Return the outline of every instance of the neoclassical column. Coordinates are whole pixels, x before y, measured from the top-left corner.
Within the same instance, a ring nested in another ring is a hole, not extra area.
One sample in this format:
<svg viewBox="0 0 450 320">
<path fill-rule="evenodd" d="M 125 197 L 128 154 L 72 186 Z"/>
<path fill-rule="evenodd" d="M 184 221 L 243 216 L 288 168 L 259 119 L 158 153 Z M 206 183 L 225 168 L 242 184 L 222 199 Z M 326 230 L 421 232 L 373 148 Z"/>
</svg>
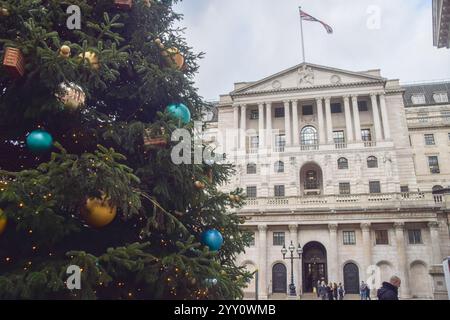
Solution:
<svg viewBox="0 0 450 320">
<path fill-rule="evenodd" d="M 358 99 L 357 95 L 352 95 L 352 100 L 353 116 L 354 122 L 355 136 L 355 140 L 359 142 L 362 141 L 361 130 L 360 120 L 359 113 L 358 103 Z"/>
<path fill-rule="evenodd" d="M 235 132 L 237 133 L 235 137 L 235 142 L 234 146 L 237 150 L 239 147 L 239 115 L 240 109 L 239 105 L 234 105 L 233 107 L 234 127 L 232 127 L 236 130 Z"/>
<path fill-rule="evenodd" d="M 432 221 L 428 223 L 428 226 L 430 230 L 431 239 L 432 251 L 432 264 L 435 265 L 441 265 L 443 260 L 443 259 L 440 246 L 439 233 L 439 223 L 436 221 Z"/>
<path fill-rule="evenodd" d="M 324 144 L 326 143 L 324 127 L 324 123 L 323 106 L 323 98 L 316 98 L 317 111 L 319 135 L 319 144 Z"/>
<path fill-rule="evenodd" d="M 241 149 L 245 149 L 246 147 L 246 125 L 247 119 L 246 115 L 246 111 L 247 109 L 245 104 L 241 106 L 241 145 L 240 144 Z"/>
<path fill-rule="evenodd" d="M 336 282 L 336 283 L 340 282 L 339 279 L 338 255 L 338 251 L 337 244 L 338 246 L 337 234 L 338 224 L 332 223 L 328 225 L 329 230 L 330 244 L 330 249 L 328 253 L 329 260 L 328 261 L 329 268 L 328 273 L 328 281 L 331 282 Z"/>
<path fill-rule="evenodd" d="M 266 140 L 266 145 L 271 148 L 273 139 L 272 134 L 272 103 L 270 102 L 266 102 L 266 135 L 267 133 Z"/>
<path fill-rule="evenodd" d="M 325 100 L 325 110 L 326 118 L 327 136 L 327 140 L 328 144 L 333 144 L 333 128 L 331 112 L 331 97 L 326 97 Z"/>
<path fill-rule="evenodd" d="M 294 279 L 294 283 L 296 287 L 296 291 L 298 295 L 301 292 L 299 274 L 299 259 L 295 259 L 293 262 Z M 298 225 L 296 224 L 290 224 L 289 226 L 290 240 L 296 248 L 297 250 L 298 242 Z M 294 255 L 297 255 L 297 252 L 295 250 Z M 291 243 L 289 242 L 288 244 L 287 242 L 287 246 Z M 290 274 L 289 271 L 288 274 Z M 290 283 L 289 280 L 288 283 Z"/>
<path fill-rule="evenodd" d="M 292 101 L 293 125 L 293 134 L 292 132 L 293 138 L 293 144 L 294 146 L 298 146 L 299 144 L 299 138 L 300 134 L 299 129 L 298 108 L 298 102 L 299 101 L 296 100 Z"/>
<path fill-rule="evenodd" d="M 259 103 L 258 106 L 258 113 L 259 131 L 258 135 L 259 137 L 259 148 L 264 148 L 265 146 L 265 140 L 264 133 L 265 135 L 264 128 L 264 105 L 263 103 Z"/>
<path fill-rule="evenodd" d="M 362 269 L 363 281 L 366 281 L 368 268 L 372 265 L 372 245 L 370 229 L 371 225 L 370 223 L 361 223 L 362 236 L 363 246 L 363 260 Z"/>
<path fill-rule="evenodd" d="M 384 136 L 386 140 L 390 140 L 391 139 L 391 135 L 389 121 L 387 109 L 386 105 L 385 94 L 383 93 L 379 95 L 380 101 L 380 105 L 382 120 L 384 132 Z"/>
<path fill-rule="evenodd" d="M 291 138 L 291 123 L 290 118 L 291 120 L 290 113 L 290 102 L 288 101 L 284 101 L 285 119 L 285 130 L 286 146 L 290 146 L 291 144 L 292 139 Z"/>
<path fill-rule="evenodd" d="M 258 286 L 259 290 L 259 299 L 265 300 L 268 296 L 267 279 L 267 225 L 262 224 L 258 225 L 259 239 L 258 258 L 259 256 L 258 263 L 258 276 L 259 282 Z"/>
<path fill-rule="evenodd" d="M 346 125 L 347 141 L 349 142 L 353 142 L 354 140 L 353 129 L 351 112 L 350 107 L 350 102 L 349 98 L 351 98 L 347 95 L 343 97 L 344 101 L 344 105 L 345 117 Z"/>
<path fill-rule="evenodd" d="M 375 129 L 376 141 L 381 141 L 382 139 L 381 123 L 380 118 L 377 99 L 377 95 L 376 93 L 372 93 L 370 94 L 372 107 L 373 118 Z"/>
<path fill-rule="evenodd" d="M 404 231 L 405 224 L 402 222 L 395 222 L 394 225 L 396 238 L 397 254 L 397 259 L 399 275 L 401 279 L 400 296 L 403 298 L 408 298 L 411 296 L 409 284 L 409 271 L 407 259 L 406 250 Z"/>
</svg>

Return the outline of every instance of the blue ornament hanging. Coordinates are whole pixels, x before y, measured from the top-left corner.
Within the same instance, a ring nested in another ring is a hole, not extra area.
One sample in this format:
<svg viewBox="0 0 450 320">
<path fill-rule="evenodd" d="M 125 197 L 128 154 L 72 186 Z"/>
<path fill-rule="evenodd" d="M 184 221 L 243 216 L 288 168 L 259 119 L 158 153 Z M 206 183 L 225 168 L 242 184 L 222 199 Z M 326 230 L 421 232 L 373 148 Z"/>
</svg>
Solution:
<svg viewBox="0 0 450 320">
<path fill-rule="evenodd" d="M 35 130 L 30 133 L 27 137 L 26 140 L 26 144 L 30 151 L 34 153 L 41 153 L 47 151 L 52 147 L 53 143 L 53 138 L 49 132 L 42 130 L 38 129 L 40 130 Z"/>
<path fill-rule="evenodd" d="M 180 120 L 183 124 L 188 124 L 191 120 L 191 114 L 189 108 L 185 105 L 181 103 L 174 103 L 167 106 L 166 111 L 174 117 Z"/>
<path fill-rule="evenodd" d="M 214 229 L 209 229 L 211 230 L 204 231 L 201 236 L 201 241 L 204 245 L 209 247 L 210 251 L 216 251 L 220 250 L 224 242 L 223 237 L 220 232 Z"/>
</svg>

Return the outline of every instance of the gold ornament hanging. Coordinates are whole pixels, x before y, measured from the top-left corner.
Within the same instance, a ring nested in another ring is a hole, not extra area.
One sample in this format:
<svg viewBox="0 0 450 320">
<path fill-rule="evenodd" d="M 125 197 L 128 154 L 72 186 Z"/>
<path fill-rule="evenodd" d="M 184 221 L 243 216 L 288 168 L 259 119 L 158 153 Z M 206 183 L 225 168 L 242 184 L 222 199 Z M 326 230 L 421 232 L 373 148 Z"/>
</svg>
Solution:
<svg viewBox="0 0 450 320">
<path fill-rule="evenodd" d="M 0 8 L 0 16 L 5 16 L 5 17 L 10 15 L 9 10 L 6 8 Z"/>
<path fill-rule="evenodd" d="M 7 219 L 5 214 L 4 213 L 2 209 L 0 209 L 0 235 L 5 231 L 7 223 Z"/>
<path fill-rule="evenodd" d="M 94 228 L 100 228 L 105 226 L 109 224 L 113 221 L 116 216 L 117 212 L 117 207 L 111 206 L 108 198 L 104 195 L 101 199 L 95 198 L 88 198 L 85 205 L 81 211 L 81 215 L 88 225 Z"/>
<path fill-rule="evenodd" d="M 205 184 L 203 182 L 199 181 L 195 181 L 194 184 L 196 188 L 201 190 L 205 188 Z"/>
<path fill-rule="evenodd" d="M 97 70 L 100 68 L 100 64 L 97 56 L 96 53 L 89 51 L 88 51 L 84 53 L 85 54 L 81 53 L 80 52 L 79 57 L 83 59 L 83 54 L 84 56 L 84 60 L 87 60 L 90 64 L 92 68 L 92 69 Z"/>
<path fill-rule="evenodd" d="M 69 46 L 65 45 L 61 46 L 61 47 L 59 51 L 60 56 L 64 57 L 65 58 L 69 58 L 71 54 L 71 48 Z"/>
<path fill-rule="evenodd" d="M 68 109 L 72 111 L 77 109 L 85 104 L 85 100 L 86 96 L 84 92 L 81 87 L 72 82 L 64 83 L 64 82 L 59 85 L 58 91 L 55 95 L 64 105 Z"/>
<path fill-rule="evenodd" d="M 155 44 L 161 49 L 161 53 L 166 59 L 166 61 L 168 65 L 178 69 L 179 70 L 183 69 L 185 65 L 185 61 L 184 57 L 177 48 L 174 47 L 166 49 L 164 45 L 161 40 L 161 39 L 158 38 L 154 40 Z"/>
</svg>

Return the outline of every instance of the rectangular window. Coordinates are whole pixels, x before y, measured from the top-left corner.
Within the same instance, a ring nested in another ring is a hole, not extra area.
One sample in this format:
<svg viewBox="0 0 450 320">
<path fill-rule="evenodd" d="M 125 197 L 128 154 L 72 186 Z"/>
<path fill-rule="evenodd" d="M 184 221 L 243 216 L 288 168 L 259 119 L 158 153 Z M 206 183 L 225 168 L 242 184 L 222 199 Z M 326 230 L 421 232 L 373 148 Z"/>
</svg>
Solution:
<svg viewBox="0 0 450 320">
<path fill-rule="evenodd" d="M 250 114 L 250 118 L 251 120 L 255 120 L 259 119 L 259 110 L 251 110 Z"/>
<path fill-rule="evenodd" d="M 440 93 L 435 93 L 433 94 L 433 98 L 436 103 L 447 103 L 448 101 L 448 94 L 446 92 L 442 92 Z"/>
<path fill-rule="evenodd" d="M 408 230 L 409 245 L 410 244 L 422 244 L 422 240 L 421 231 L 420 229 L 410 229 L 412 230 Z"/>
<path fill-rule="evenodd" d="M 284 246 L 285 244 L 285 232 L 273 232 L 273 245 L 276 246 Z"/>
<path fill-rule="evenodd" d="M 344 131 L 333 131 L 333 136 L 335 145 L 336 144 L 341 144 L 345 143 L 345 138 Z"/>
<path fill-rule="evenodd" d="M 305 115 L 313 115 L 313 106 L 311 105 L 304 105 L 302 108 L 302 114 Z"/>
<path fill-rule="evenodd" d="M 376 245 L 388 245 L 389 243 L 388 230 L 375 230 Z"/>
<path fill-rule="evenodd" d="M 251 136 L 250 139 L 250 148 L 253 149 L 258 149 L 259 147 L 259 136 Z"/>
<path fill-rule="evenodd" d="M 423 94 L 416 94 L 418 95 L 414 95 L 411 97 L 412 103 L 417 105 L 418 104 L 424 104 L 426 103 L 425 99 L 425 95 Z"/>
<path fill-rule="evenodd" d="M 342 195 L 349 195 L 350 193 L 350 183 L 339 183 L 339 193 Z"/>
<path fill-rule="evenodd" d="M 430 173 L 434 174 L 438 174 L 440 173 L 440 169 L 439 165 L 438 156 L 430 156 L 429 155 L 428 160 L 430 171 Z"/>
<path fill-rule="evenodd" d="M 257 196 L 257 187 L 255 186 L 247 186 L 246 190 L 246 194 L 247 198 L 256 198 Z"/>
<path fill-rule="evenodd" d="M 356 238 L 355 231 L 343 231 L 343 244 L 346 245 L 355 245 L 356 243 Z"/>
<path fill-rule="evenodd" d="M 331 106 L 331 113 L 342 113 L 342 110 L 341 103 L 332 103 Z"/>
<path fill-rule="evenodd" d="M 426 123 L 428 122 L 428 118 L 429 116 L 428 112 L 419 112 L 418 117 L 419 122 L 422 123 Z"/>
<path fill-rule="evenodd" d="M 284 152 L 285 144 L 286 146 L 285 135 L 283 134 L 281 135 L 276 135 L 275 138 L 275 147 L 277 152 Z"/>
<path fill-rule="evenodd" d="M 408 193 L 409 191 L 409 186 L 405 185 L 407 186 L 402 186 L 400 187 L 401 191 L 401 193 Z"/>
<path fill-rule="evenodd" d="M 277 197 L 284 197 L 285 195 L 285 186 L 283 185 L 275 185 L 274 188 L 274 196 Z"/>
<path fill-rule="evenodd" d="M 362 129 L 361 132 L 362 140 L 367 142 L 368 141 L 372 141 L 371 130 L 369 129 Z"/>
<path fill-rule="evenodd" d="M 367 112 L 368 110 L 368 105 L 367 101 L 358 101 L 358 106 L 359 112 Z"/>
<path fill-rule="evenodd" d="M 275 118 L 283 118 L 285 115 L 285 111 L 284 107 L 278 107 L 276 108 L 275 109 Z"/>
<path fill-rule="evenodd" d="M 434 134 L 426 134 L 424 135 L 425 139 L 425 144 L 428 145 L 435 145 L 435 143 Z"/>
<path fill-rule="evenodd" d="M 373 194 L 377 194 L 382 192 L 381 191 L 380 181 L 370 181 L 369 184 L 369 193 Z"/>
</svg>

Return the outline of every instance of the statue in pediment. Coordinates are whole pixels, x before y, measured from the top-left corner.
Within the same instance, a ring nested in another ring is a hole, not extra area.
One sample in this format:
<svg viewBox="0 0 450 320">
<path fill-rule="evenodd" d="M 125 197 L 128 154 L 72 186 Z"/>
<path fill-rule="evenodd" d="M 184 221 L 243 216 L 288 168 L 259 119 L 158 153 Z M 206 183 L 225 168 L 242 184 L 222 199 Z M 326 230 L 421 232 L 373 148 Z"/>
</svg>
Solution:
<svg viewBox="0 0 450 320">
<path fill-rule="evenodd" d="M 314 83 L 314 72 L 312 68 L 305 65 L 303 65 L 303 66 L 299 68 L 298 73 L 300 78 L 299 81 L 299 86 L 308 85 L 313 85 Z"/>
</svg>

